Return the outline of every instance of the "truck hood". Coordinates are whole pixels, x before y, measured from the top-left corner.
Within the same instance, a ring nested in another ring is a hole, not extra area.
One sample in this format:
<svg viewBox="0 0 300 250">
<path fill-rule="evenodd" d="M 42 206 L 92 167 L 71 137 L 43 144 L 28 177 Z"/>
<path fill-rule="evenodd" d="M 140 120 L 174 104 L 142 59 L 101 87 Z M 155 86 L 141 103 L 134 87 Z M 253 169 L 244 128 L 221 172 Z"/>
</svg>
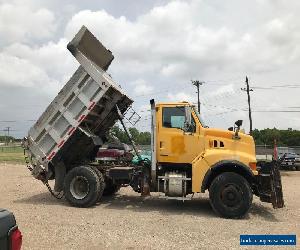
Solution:
<svg viewBox="0 0 300 250">
<path fill-rule="evenodd" d="M 235 139 L 234 137 L 235 133 L 232 131 L 210 128 L 205 128 L 204 130 L 206 141 L 206 143 L 205 147 L 208 148 L 213 148 L 215 147 L 214 143 L 216 143 L 213 141 L 216 141 L 217 147 L 230 150 L 244 152 L 251 155 L 255 157 L 255 146 L 254 141 L 252 136 L 245 134 L 241 132 L 238 133 L 239 139 Z"/>
<path fill-rule="evenodd" d="M 232 139 L 235 133 L 235 132 L 227 130 L 222 129 L 210 128 L 205 128 L 205 135 L 209 136 L 213 136 L 218 137 Z M 239 137 L 241 137 L 241 139 L 250 139 L 251 141 L 252 136 L 246 134 L 242 132 L 239 132 Z"/>
</svg>

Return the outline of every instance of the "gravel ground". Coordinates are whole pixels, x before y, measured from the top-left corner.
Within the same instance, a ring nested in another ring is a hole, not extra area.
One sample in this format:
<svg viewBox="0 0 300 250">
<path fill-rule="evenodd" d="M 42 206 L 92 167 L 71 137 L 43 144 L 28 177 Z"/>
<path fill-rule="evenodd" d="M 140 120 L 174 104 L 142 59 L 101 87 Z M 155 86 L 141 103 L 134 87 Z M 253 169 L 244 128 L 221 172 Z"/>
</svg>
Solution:
<svg viewBox="0 0 300 250">
<path fill-rule="evenodd" d="M 10 165 L 0 164 L 0 207 L 6 208 L 13 211 L 23 235 L 23 249 L 158 249 L 247 249 L 239 246 L 239 234 L 296 234 L 300 235 L 300 172 L 282 172 L 286 208 L 273 210 L 270 204 L 262 203 L 255 197 L 253 205 L 246 219 L 240 220 L 223 219 L 216 216 L 211 209 L 207 194 L 197 195 L 194 200 L 185 202 L 161 200 L 156 195 L 143 199 L 129 188 L 122 188 L 116 196 L 104 199 L 97 206 L 90 208 L 78 208 L 70 207 L 66 201 L 53 198 L 42 183 L 31 177 L 29 171 L 23 165 Z M 250 246 L 249 249 L 257 249 Z M 282 247 L 278 249 L 286 249 Z"/>
</svg>

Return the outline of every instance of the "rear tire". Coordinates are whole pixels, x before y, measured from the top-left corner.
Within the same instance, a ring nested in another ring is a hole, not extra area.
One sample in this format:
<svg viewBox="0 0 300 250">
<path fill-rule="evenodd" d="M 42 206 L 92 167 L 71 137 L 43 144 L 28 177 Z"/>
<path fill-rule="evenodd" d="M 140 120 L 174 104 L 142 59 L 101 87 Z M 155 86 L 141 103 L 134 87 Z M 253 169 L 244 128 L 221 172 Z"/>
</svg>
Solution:
<svg viewBox="0 0 300 250">
<path fill-rule="evenodd" d="M 217 176 L 212 182 L 210 186 L 209 191 L 210 202 L 213 209 L 216 213 L 223 217 L 228 218 L 241 218 L 245 216 L 250 208 L 252 203 L 253 196 L 252 191 L 247 180 L 245 178 L 238 174 L 230 172 L 226 172 Z"/>
<path fill-rule="evenodd" d="M 98 196 L 97 201 L 100 201 L 103 195 L 104 195 L 104 191 L 106 187 L 106 183 L 105 183 L 103 175 L 100 170 L 96 167 L 95 166 L 91 166 L 92 169 L 94 170 L 98 177 L 100 182 L 100 191 Z"/>
<path fill-rule="evenodd" d="M 97 174 L 100 179 L 100 182 L 103 182 L 103 189 L 99 196 L 98 201 L 103 197 L 101 196 L 108 196 L 113 195 L 117 192 L 119 191 L 121 186 L 113 183 L 112 179 L 106 177 L 104 181 L 104 179 L 103 175 L 99 169 L 98 169 L 94 166 L 92 166 L 93 169 Z"/>
<path fill-rule="evenodd" d="M 101 185 L 100 180 L 96 172 L 92 168 L 88 167 L 81 166 L 74 168 L 68 172 L 65 178 L 64 187 L 64 192 L 66 200 L 73 206 L 78 207 L 88 207 L 92 206 L 96 203 L 98 198 L 101 191 Z"/>
</svg>

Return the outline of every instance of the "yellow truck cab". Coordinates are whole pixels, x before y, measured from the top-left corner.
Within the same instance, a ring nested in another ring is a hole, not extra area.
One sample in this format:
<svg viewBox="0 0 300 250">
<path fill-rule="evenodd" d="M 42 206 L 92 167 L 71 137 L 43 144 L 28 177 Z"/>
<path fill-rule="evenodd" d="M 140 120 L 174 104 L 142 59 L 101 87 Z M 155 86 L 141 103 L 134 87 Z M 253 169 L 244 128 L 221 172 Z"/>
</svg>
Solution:
<svg viewBox="0 0 300 250">
<path fill-rule="evenodd" d="M 252 203 L 252 193 L 259 195 L 258 184 L 258 173 L 254 140 L 251 136 L 241 132 L 240 127 L 243 121 L 237 121 L 235 129 L 228 130 L 216 129 L 207 127 L 194 106 L 186 102 L 163 103 L 155 104 L 154 100 L 151 100 L 152 120 L 152 160 L 151 169 L 152 191 L 163 192 L 166 199 L 172 199 L 187 200 L 191 198 L 186 195 L 202 192 L 209 190 L 211 204 L 214 210 L 219 214 L 225 217 L 238 217 L 246 214 Z"/>
</svg>

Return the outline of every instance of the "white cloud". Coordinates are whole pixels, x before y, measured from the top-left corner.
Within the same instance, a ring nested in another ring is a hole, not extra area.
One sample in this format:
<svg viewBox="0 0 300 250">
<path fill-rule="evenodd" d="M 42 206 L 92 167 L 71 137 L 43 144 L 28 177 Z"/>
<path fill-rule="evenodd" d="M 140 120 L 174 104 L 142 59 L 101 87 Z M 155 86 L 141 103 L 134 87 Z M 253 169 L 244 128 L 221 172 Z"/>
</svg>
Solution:
<svg viewBox="0 0 300 250">
<path fill-rule="evenodd" d="M 0 53 L 0 69 L 1 81 L 0 86 L 13 88 L 24 87 L 28 88 L 37 89 L 37 91 L 43 91 L 48 93 L 52 95 L 58 91 L 59 85 L 58 81 L 54 78 L 49 77 L 47 73 L 42 69 L 28 60 L 14 56 L 4 53 Z"/>
<path fill-rule="evenodd" d="M 137 96 L 141 95 L 145 95 L 149 94 L 153 91 L 153 87 L 148 84 L 144 79 L 138 79 L 130 83 L 133 87 L 133 91 L 134 95 L 138 95 Z"/>
<path fill-rule="evenodd" d="M 14 43 L 4 48 L 0 54 L 0 73 L 1 77 L 0 86 L 16 87 L 19 86 L 31 88 L 36 92 L 43 91 L 47 91 L 49 96 L 54 96 L 65 83 L 73 73 L 78 65 L 74 59 L 66 49 L 67 42 L 66 39 L 60 39 L 57 43 L 49 42 L 39 47 L 33 47 L 20 43 Z"/>
<path fill-rule="evenodd" d="M 195 102 L 195 97 L 191 96 L 191 95 L 184 92 L 179 92 L 175 94 L 171 93 L 170 92 L 167 96 L 169 100 L 169 101 L 174 102 L 182 102 L 187 101 L 193 103 Z"/>
<path fill-rule="evenodd" d="M 55 16 L 51 11 L 45 8 L 31 9 L 30 6 L 25 5 L 16 3 L 4 3 L 0 5 L 0 36 L 6 39 L 2 39 L 1 43 L 5 42 L 7 43 L 21 41 L 28 42 L 32 40 L 41 40 L 52 37 L 56 29 Z"/>
<path fill-rule="evenodd" d="M 40 79 L 41 81 L 48 80 L 44 72 L 40 68 L 35 66 L 28 61 L 24 59 L 20 59 L 20 58 L 3 53 L 0 53 L 0 65 L 1 85 L 18 86 L 28 87 L 32 87 L 36 85 L 36 80 Z"/>
<path fill-rule="evenodd" d="M 203 77 L 216 78 L 222 78 L 222 74 L 231 73 L 238 75 L 249 73 L 261 75 L 267 72 L 273 73 L 290 63 L 295 62 L 300 54 L 297 48 L 299 31 L 295 29 L 298 17 L 283 13 L 275 18 L 267 16 L 263 23 L 251 29 L 239 30 L 225 24 L 217 26 L 205 25 L 199 16 L 205 4 L 201 1 L 173 1 L 166 5 L 154 8 L 147 13 L 139 16 L 135 21 L 131 21 L 124 17 L 115 17 L 104 11 L 95 11 L 85 10 L 75 14 L 67 25 L 65 35 L 70 38 L 83 24 L 90 28 L 102 42 L 112 50 L 116 57 L 112 70 L 121 78 L 142 78 L 151 83 L 155 77 L 154 85 L 150 87 L 142 83 L 134 89 L 134 93 L 151 93 L 150 88 L 160 89 L 164 82 L 172 82 L 176 89 L 182 82 Z M 229 116 L 237 117 L 246 116 L 243 111 L 227 113 L 233 108 L 238 109 L 244 109 L 246 105 L 245 93 L 240 92 L 240 87 L 234 90 L 232 84 L 224 87 L 215 87 L 213 91 L 202 97 L 205 103 L 211 103 L 215 106 L 206 111 L 211 115 L 224 111 Z M 195 94 L 187 91 L 177 93 L 170 87 L 168 91 L 162 91 L 160 99 L 166 98 L 170 101 L 195 101 Z M 279 27 L 290 27 L 291 35 L 284 29 Z M 274 5 L 270 2 L 264 2 L 263 9 L 268 5 Z M 243 86 L 243 78 L 240 85 Z"/>
<path fill-rule="evenodd" d="M 137 85 L 139 86 L 135 86 L 134 90 L 134 94 L 135 93 L 138 95 L 143 95 L 151 93 L 151 92 L 153 89 L 152 87 L 144 85 Z"/>
<path fill-rule="evenodd" d="M 31 63 L 42 70 L 50 77 L 59 81 L 63 81 L 64 80 L 71 75 L 76 67 L 77 63 L 66 48 L 68 41 L 63 38 L 56 43 L 51 41 L 46 43 L 39 47 L 31 47 L 27 45 L 19 43 L 14 43 L 4 48 L 3 51 L 7 54 L 20 58 L 28 60 Z"/>
<path fill-rule="evenodd" d="M 211 92 L 209 96 L 214 98 L 215 96 L 219 96 L 225 94 L 234 94 L 236 92 L 234 88 L 233 84 L 227 84 L 229 85 L 225 85 L 220 87 L 216 90 L 217 91 Z"/>
<path fill-rule="evenodd" d="M 250 32 L 241 32 L 225 26 L 214 27 L 204 26 L 198 17 L 201 12 L 201 8 L 204 3 L 197 1 L 184 2 L 180 1 L 173 1 L 166 5 L 153 8 L 149 13 L 139 16 L 135 22 L 129 20 L 122 16 L 118 18 L 114 17 L 103 10 L 97 11 L 84 10 L 74 15 L 66 27 L 66 37 L 72 37 L 83 23 L 94 32 L 116 55 L 120 63 L 132 62 L 144 68 L 149 64 L 156 66 L 147 67 L 151 70 L 159 68 L 162 75 L 166 77 L 180 77 L 184 80 L 188 77 L 196 77 L 203 75 L 212 70 L 232 70 L 260 72 L 276 70 L 290 58 L 295 59 L 295 48 L 287 49 L 290 43 L 295 44 L 295 36 L 280 32 L 286 30 L 279 25 L 282 21 L 280 17 L 276 20 L 271 21 L 262 28 L 258 26 Z M 281 39 L 281 50 L 277 48 L 275 43 L 268 43 L 272 36 Z M 294 28 L 293 33 L 300 34 Z M 294 21 L 298 18 L 294 17 L 290 19 Z"/>
</svg>

